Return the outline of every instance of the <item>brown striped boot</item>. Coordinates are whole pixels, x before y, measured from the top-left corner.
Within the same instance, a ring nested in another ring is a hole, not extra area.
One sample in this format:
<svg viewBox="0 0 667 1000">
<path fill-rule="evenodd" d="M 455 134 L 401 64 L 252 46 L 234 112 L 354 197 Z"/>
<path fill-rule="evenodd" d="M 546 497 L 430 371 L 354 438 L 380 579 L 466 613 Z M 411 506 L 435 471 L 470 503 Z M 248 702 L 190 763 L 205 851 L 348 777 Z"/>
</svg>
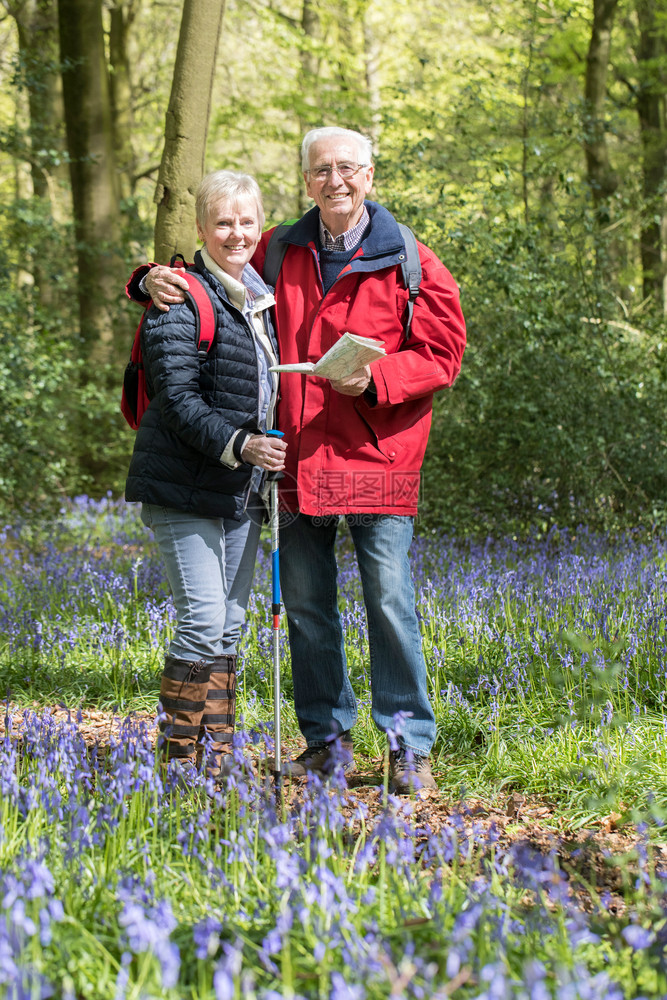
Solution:
<svg viewBox="0 0 667 1000">
<path fill-rule="evenodd" d="M 213 664 L 206 660 L 190 661 L 180 659 L 167 655 L 162 678 L 159 700 L 166 718 L 161 721 L 159 727 L 164 736 L 161 746 L 162 754 L 168 761 L 174 759 L 191 759 L 194 764 L 195 742 L 199 734 L 203 712 L 205 707 L 210 675 Z"/>
<path fill-rule="evenodd" d="M 235 725 L 236 705 L 236 675 L 237 655 L 228 654 L 217 657 L 213 660 L 204 710 L 201 719 L 197 747 L 197 761 L 199 766 L 206 751 L 206 771 L 210 777 L 218 777 L 224 769 L 222 766 L 223 756 L 230 752 Z M 204 739 L 206 732 L 208 739 Z"/>
</svg>

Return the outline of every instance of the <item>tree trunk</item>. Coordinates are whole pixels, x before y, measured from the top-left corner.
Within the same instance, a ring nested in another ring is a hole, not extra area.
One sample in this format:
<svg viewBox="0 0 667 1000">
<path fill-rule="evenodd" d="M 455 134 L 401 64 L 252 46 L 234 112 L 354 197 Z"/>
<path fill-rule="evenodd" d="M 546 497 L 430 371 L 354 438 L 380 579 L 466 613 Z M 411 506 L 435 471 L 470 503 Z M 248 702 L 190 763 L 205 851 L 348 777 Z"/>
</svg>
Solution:
<svg viewBox="0 0 667 1000">
<path fill-rule="evenodd" d="M 618 178 L 611 166 L 605 135 L 604 110 L 613 21 L 618 0 L 593 0 L 593 22 L 586 64 L 585 87 L 584 144 L 589 185 L 599 220 L 604 223 L 609 219 L 608 201 L 618 187 Z"/>
<path fill-rule="evenodd" d="M 12 161 L 14 169 L 14 186 L 15 196 L 18 202 L 28 202 L 33 193 L 33 183 L 30 170 L 30 165 L 26 160 L 15 156 Z M 26 255 L 22 253 L 19 266 L 15 274 L 16 286 L 25 299 L 26 305 L 30 303 L 30 291 L 39 283 L 36 262 L 25 261 Z M 15 130 L 17 135 L 25 133 L 27 123 L 30 119 L 27 95 L 19 89 L 16 97 L 15 106 Z M 32 318 L 31 314 L 32 310 L 26 310 L 27 327 Z"/>
<path fill-rule="evenodd" d="M 350 127 L 367 133 L 370 123 L 371 115 L 369 98 L 366 59 L 365 19 L 363 7 L 354 0 L 341 0 L 333 7 L 334 17 L 335 43 L 329 46 L 329 56 L 332 68 L 336 75 L 337 88 L 341 119 L 345 119 Z"/>
<path fill-rule="evenodd" d="M 320 113 L 316 97 L 320 66 L 319 48 L 321 44 L 321 26 L 318 11 L 314 0 L 303 0 L 301 24 L 302 35 L 300 55 L 299 90 L 303 102 L 298 116 L 300 140 L 308 129 L 319 125 Z M 300 142 L 296 152 L 297 182 L 297 215 L 302 215 L 307 209 L 309 202 L 303 182 L 300 146 Z"/>
<path fill-rule="evenodd" d="M 526 63 L 522 78 L 521 90 L 522 98 L 522 117 L 521 121 L 522 143 L 522 196 L 524 221 L 527 226 L 530 221 L 529 180 L 529 153 L 531 126 L 530 88 L 533 65 L 537 11 L 537 0 L 534 0 L 528 21 L 528 34 L 524 41 L 524 46 L 527 50 Z"/>
<path fill-rule="evenodd" d="M 110 90 L 113 130 L 113 137 L 120 192 L 123 198 L 130 197 L 134 193 L 136 166 L 133 138 L 134 134 L 132 93 L 130 67 L 127 44 L 129 35 L 136 13 L 136 5 L 134 0 L 115 0 L 110 12 L 109 51 L 110 79 Z"/>
<path fill-rule="evenodd" d="M 27 124 L 27 141 L 24 154 L 29 173 L 17 164 L 17 175 L 22 183 L 16 187 L 19 199 L 33 197 L 39 200 L 45 227 L 49 226 L 49 219 L 60 225 L 70 217 L 71 211 L 63 122 L 62 84 L 58 70 L 58 24 L 56 0 L 3 0 L 3 5 L 16 22 L 19 48 L 19 72 L 21 85 L 18 89 L 17 111 Z M 40 252 L 24 255 L 24 265 L 18 274 L 19 286 L 34 286 L 36 299 L 45 309 L 56 308 L 56 291 L 50 279 L 47 248 L 40 242 Z M 24 126 L 17 128 L 17 135 L 26 134 Z M 25 115 L 23 98 L 25 94 Z"/>
<path fill-rule="evenodd" d="M 77 248 L 79 312 L 81 335 L 91 360 L 101 364 L 114 361 L 114 302 L 118 301 L 124 267 L 118 252 L 119 240 L 119 199 L 113 147 L 108 76 L 105 58 L 101 0 L 59 0 L 59 22 L 65 115 Z M 119 348 L 124 356 L 127 350 L 126 331 L 121 327 Z"/>
<path fill-rule="evenodd" d="M 637 56 L 639 83 L 637 106 L 642 146 L 642 163 L 644 210 L 641 231 L 641 255 L 644 297 L 656 305 L 664 313 L 667 302 L 666 276 L 667 230 L 667 192 L 665 185 L 667 178 L 667 132 L 666 109 L 667 75 L 664 64 L 667 48 L 664 31 L 659 22 L 666 24 L 667 0 L 635 0 L 640 33 L 636 52 Z"/>
<path fill-rule="evenodd" d="M 21 80 L 28 96 L 30 145 L 27 155 L 31 170 L 33 194 L 40 199 L 48 200 L 51 214 L 58 221 L 64 221 L 68 212 L 61 184 L 68 182 L 64 155 L 65 141 L 62 125 L 63 115 L 62 87 L 58 69 L 58 20 L 56 0 L 3 0 L 3 5 L 15 20 L 17 26 Z"/>
<path fill-rule="evenodd" d="M 219 0 L 186 0 L 183 11 L 173 80 L 165 127 L 165 145 L 160 168 L 155 199 L 158 205 L 155 232 L 155 260 L 166 263 L 177 252 L 191 260 L 196 246 L 195 211 L 195 193 L 204 172 L 206 145 L 214 73 L 225 4 Z"/>
<path fill-rule="evenodd" d="M 369 122 L 366 131 L 373 144 L 376 155 L 380 138 L 381 126 L 381 109 L 380 76 L 379 72 L 381 51 L 371 19 L 371 7 L 368 3 L 363 14 L 363 28 L 365 80 L 369 109 Z"/>
</svg>

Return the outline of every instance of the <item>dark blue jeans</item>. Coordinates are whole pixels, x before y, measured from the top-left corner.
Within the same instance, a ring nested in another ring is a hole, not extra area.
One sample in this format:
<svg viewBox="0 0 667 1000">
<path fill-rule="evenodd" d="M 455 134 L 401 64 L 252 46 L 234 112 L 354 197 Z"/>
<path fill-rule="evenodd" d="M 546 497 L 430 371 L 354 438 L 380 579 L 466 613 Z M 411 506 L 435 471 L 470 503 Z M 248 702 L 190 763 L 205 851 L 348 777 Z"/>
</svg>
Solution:
<svg viewBox="0 0 667 1000">
<path fill-rule="evenodd" d="M 426 670 L 416 612 L 414 590 L 408 553 L 413 534 L 413 519 L 405 516 L 360 514 L 347 516 L 359 566 L 368 625 L 373 720 L 380 730 L 392 729 L 397 711 L 413 713 L 402 725 L 400 742 L 415 752 L 427 756 L 435 739 L 435 717 L 427 696 Z M 338 606 L 335 541 L 339 517 L 319 518 L 285 515 L 280 534 L 280 566 L 281 586 L 288 622 L 296 712 L 301 731 L 309 745 L 327 739 L 333 732 L 350 730 L 357 719 L 356 700 L 348 677 L 343 632 Z"/>
</svg>

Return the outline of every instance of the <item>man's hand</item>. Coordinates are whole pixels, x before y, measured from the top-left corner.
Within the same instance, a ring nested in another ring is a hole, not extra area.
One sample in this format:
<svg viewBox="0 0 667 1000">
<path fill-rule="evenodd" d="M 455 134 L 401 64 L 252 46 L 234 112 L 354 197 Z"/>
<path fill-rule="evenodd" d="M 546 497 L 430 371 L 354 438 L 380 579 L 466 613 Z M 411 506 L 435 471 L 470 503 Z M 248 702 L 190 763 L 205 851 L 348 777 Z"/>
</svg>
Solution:
<svg viewBox="0 0 667 1000">
<path fill-rule="evenodd" d="M 368 387 L 371 381 L 371 373 L 370 366 L 366 365 L 365 367 L 358 369 L 344 378 L 335 381 L 331 381 L 332 388 L 336 391 L 344 395 L 357 396 L 361 395 Z"/>
<path fill-rule="evenodd" d="M 287 447 L 286 443 L 278 437 L 266 435 L 252 435 L 247 440 L 241 452 L 243 460 L 250 464 L 258 466 L 268 471 L 273 472 L 284 470 L 285 465 L 285 454 Z"/>
<path fill-rule="evenodd" d="M 182 289 L 187 290 L 188 286 L 186 279 L 175 269 L 162 264 L 150 269 L 144 280 L 145 286 L 156 307 L 163 312 L 169 311 L 169 303 L 183 303 L 185 299 Z"/>
</svg>

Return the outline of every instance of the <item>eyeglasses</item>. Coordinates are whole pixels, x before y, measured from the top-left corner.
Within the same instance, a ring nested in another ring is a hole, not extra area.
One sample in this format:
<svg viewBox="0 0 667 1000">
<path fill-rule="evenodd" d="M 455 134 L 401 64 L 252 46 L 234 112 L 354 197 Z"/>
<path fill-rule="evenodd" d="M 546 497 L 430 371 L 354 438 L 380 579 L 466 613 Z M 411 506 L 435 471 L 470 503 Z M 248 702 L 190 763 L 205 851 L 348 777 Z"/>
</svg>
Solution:
<svg viewBox="0 0 667 1000">
<path fill-rule="evenodd" d="M 335 170 L 341 178 L 347 180 L 352 178 L 362 169 L 368 166 L 367 164 L 354 164 L 345 162 L 340 164 L 330 165 L 323 165 L 308 171 L 317 181 L 327 181 L 332 175 Z"/>
</svg>

